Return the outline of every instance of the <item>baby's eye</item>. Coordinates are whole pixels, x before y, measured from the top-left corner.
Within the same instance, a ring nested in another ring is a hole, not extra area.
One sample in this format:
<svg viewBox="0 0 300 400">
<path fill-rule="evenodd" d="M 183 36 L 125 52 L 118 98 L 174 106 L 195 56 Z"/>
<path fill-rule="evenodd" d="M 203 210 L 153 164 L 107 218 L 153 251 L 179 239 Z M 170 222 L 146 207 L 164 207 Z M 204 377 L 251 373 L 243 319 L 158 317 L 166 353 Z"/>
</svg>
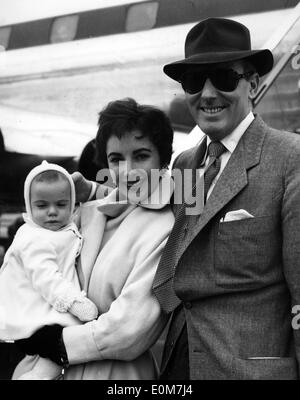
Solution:
<svg viewBox="0 0 300 400">
<path fill-rule="evenodd" d="M 64 208 L 68 206 L 68 203 L 58 203 L 57 206 L 61 208 Z"/>
<path fill-rule="evenodd" d="M 39 209 L 42 209 L 46 207 L 46 205 L 44 204 L 39 204 L 35 206 Z"/>
</svg>

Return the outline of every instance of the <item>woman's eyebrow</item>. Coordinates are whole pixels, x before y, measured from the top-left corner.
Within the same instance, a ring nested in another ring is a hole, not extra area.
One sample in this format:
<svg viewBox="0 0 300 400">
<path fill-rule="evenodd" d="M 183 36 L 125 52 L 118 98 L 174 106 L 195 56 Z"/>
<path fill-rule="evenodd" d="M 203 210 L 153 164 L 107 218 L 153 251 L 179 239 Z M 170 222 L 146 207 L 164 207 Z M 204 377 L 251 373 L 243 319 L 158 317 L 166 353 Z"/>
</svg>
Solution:
<svg viewBox="0 0 300 400">
<path fill-rule="evenodd" d="M 133 151 L 134 154 L 142 151 L 146 151 L 150 153 L 152 152 L 152 150 L 148 148 L 140 148 L 138 149 Z"/>
<path fill-rule="evenodd" d="M 112 155 L 115 156 L 117 156 L 115 155 L 119 156 L 122 154 L 118 152 L 112 152 L 108 154 L 107 157 L 112 156 Z"/>
</svg>

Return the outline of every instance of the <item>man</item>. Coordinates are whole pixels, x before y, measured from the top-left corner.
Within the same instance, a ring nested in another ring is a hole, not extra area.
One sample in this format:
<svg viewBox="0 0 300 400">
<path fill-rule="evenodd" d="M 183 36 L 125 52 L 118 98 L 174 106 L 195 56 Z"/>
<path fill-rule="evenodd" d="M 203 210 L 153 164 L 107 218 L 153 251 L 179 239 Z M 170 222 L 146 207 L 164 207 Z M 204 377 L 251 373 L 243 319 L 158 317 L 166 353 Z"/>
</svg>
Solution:
<svg viewBox="0 0 300 400">
<path fill-rule="evenodd" d="M 268 50 L 251 50 L 249 30 L 244 26 L 228 19 L 211 18 L 199 23 L 188 33 L 185 44 L 185 59 L 166 65 L 163 70 L 168 76 L 182 84 L 188 106 L 195 121 L 206 135 L 205 139 L 196 147 L 184 152 L 176 159 L 173 168 L 182 171 L 190 169 L 199 173 L 196 185 L 203 185 L 204 205 L 199 215 L 186 215 L 186 205 L 174 204 L 176 221 L 160 262 L 154 282 L 153 289 L 165 313 L 173 313 L 165 346 L 161 368 L 161 379 L 297 379 L 300 357 L 299 331 L 292 328 L 292 306 L 300 304 L 300 140 L 297 135 L 268 128 L 260 117 L 252 113 L 251 100 L 257 90 L 259 77 L 270 71 L 273 65 L 272 53 Z"/>
</svg>

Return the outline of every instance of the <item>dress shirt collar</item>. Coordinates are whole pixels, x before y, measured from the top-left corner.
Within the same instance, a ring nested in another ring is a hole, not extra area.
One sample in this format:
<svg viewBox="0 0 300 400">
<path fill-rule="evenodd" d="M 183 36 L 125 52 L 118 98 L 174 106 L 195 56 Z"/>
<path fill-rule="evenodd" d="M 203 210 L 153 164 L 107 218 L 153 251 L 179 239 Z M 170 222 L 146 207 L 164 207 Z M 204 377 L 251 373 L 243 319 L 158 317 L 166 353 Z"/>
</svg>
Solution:
<svg viewBox="0 0 300 400">
<path fill-rule="evenodd" d="M 254 114 L 250 111 L 249 113 L 232 132 L 221 140 L 221 142 L 231 154 L 232 154 L 242 136 L 245 132 L 254 119 Z M 208 147 L 212 140 L 207 135 L 207 147 Z M 206 155 L 205 158 L 206 160 Z"/>
</svg>

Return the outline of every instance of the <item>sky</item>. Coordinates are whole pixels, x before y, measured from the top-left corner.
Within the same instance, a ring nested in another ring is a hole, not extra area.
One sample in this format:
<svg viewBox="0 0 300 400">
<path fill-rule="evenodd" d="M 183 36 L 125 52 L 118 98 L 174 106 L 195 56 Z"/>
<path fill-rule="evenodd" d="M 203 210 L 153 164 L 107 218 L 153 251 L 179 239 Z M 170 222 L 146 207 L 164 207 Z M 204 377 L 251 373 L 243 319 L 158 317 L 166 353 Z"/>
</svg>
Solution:
<svg viewBox="0 0 300 400">
<path fill-rule="evenodd" d="M 122 4 L 144 1 L 142 0 L 65 0 L 0 0 L 0 26 L 9 25 L 13 23 L 19 23 L 35 19 L 39 19 L 57 15 L 66 14 L 81 11 L 88 9 L 94 9 Z"/>
</svg>

